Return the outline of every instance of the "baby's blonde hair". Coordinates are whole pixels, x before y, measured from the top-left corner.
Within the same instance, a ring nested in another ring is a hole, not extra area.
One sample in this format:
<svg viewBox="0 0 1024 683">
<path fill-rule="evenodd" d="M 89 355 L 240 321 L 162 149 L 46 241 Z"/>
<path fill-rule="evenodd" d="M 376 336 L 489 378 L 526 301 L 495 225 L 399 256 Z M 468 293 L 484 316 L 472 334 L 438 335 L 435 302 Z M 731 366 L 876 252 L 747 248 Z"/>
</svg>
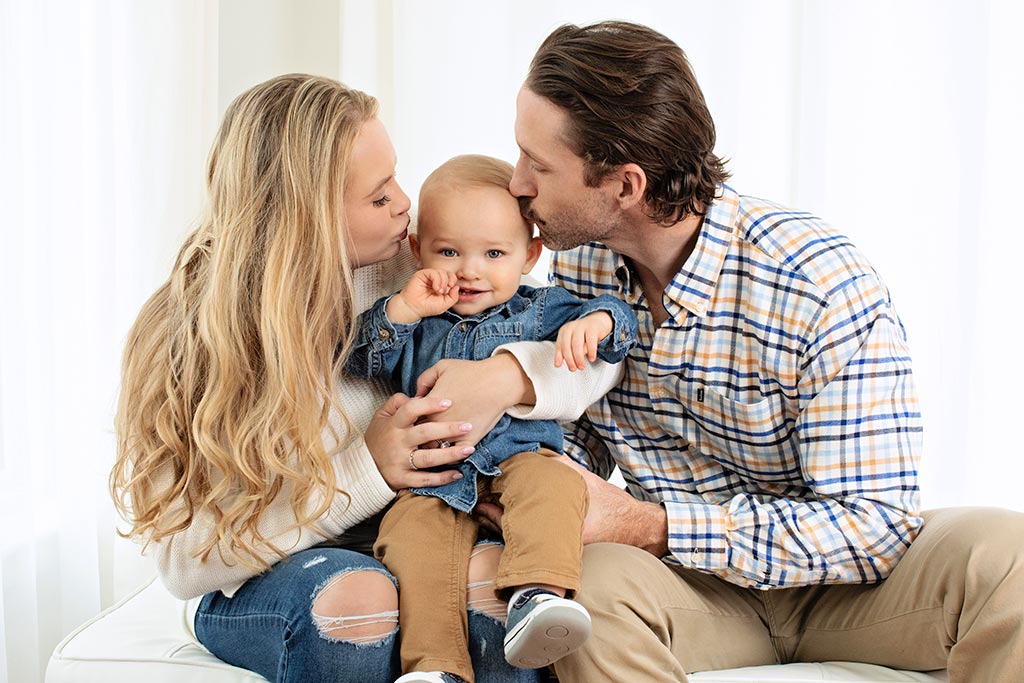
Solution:
<svg viewBox="0 0 1024 683">
<path fill-rule="evenodd" d="M 329 508 L 337 491 L 332 454 L 354 431 L 346 419 L 339 435 L 328 426 L 332 409 L 345 418 L 337 399 L 337 375 L 351 339 L 355 317 L 351 268 L 345 238 L 343 192 L 352 145 L 362 125 L 377 115 L 376 99 L 329 79 L 294 73 L 261 83 L 238 97 L 228 108 L 208 160 L 206 208 L 198 229 L 186 239 L 169 278 L 145 304 L 130 332 L 123 357 L 121 393 L 116 418 L 118 456 L 109 480 L 116 507 L 132 525 L 127 535 L 157 542 L 189 527 L 200 509 L 213 525 L 195 555 L 203 558 L 216 549 L 224 559 L 262 570 L 268 550 L 284 556 L 260 531 L 261 516 L 278 495 L 286 491 L 299 526 L 311 525 Z M 336 444 L 325 443 L 324 434 L 332 435 Z"/>
<path fill-rule="evenodd" d="M 475 188 L 497 188 L 508 193 L 514 169 L 511 163 L 490 156 L 475 154 L 467 154 L 453 157 L 436 168 L 426 179 L 421 186 L 418 202 L 419 230 L 425 225 L 429 226 L 429 219 L 424 224 L 424 219 L 429 217 L 433 202 L 437 201 L 439 193 L 452 192 Z M 533 235 L 533 226 L 524 217 L 523 222 L 529 236 Z"/>
</svg>

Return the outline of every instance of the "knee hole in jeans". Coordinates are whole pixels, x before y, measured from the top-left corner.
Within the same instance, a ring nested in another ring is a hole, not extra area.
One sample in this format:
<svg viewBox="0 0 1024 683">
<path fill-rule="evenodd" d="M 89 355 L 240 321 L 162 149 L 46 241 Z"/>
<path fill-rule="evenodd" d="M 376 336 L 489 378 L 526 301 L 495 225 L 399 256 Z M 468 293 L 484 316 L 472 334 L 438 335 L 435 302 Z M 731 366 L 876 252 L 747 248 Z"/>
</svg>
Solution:
<svg viewBox="0 0 1024 683">
<path fill-rule="evenodd" d="M 498 597 L 494 588 L 494 582 L 504 547 L 496 543 L 485 542 L 476 544 L 471 553 L 468 569 L 467 598 L 467 610 L 485 614 L 501 624 L 505 622 L 507 610 L 507 602 Z"/>
<path fill-rule="evenodd" d="M 311 608 L 311 614 L 321 635 L 328 640 L 343 641 L 357 644 L 381 642 L 398 629 L 398 595 L 394 584 L 386 574 L 377 570 L 348 570 L 332 577 L 316 592 Z"/>
</svg>

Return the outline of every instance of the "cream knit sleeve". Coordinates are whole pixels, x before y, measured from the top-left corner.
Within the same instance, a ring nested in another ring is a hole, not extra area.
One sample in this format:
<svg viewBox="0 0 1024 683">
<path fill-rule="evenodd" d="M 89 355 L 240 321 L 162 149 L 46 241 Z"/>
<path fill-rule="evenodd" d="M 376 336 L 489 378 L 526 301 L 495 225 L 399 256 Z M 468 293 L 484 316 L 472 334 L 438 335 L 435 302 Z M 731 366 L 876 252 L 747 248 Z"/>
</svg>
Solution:
<svg viewBox="0 0 1024 683">
<path fill-rule="evenodd" d="M 554 367 L 555 342 L 516 342 L 498 347 L 494 353 L 507 352 L 514 356 L 532 382 L 536 398 L 535 406 L 516 406 L 507 411 L 509 415 L 522 419 L 574 420 L 619 382 L 624 371 L 623 363 L 611 364 L 598 360 L 578 372 L 570 372 L 565 366 L 558 368 Z"/>
</svg>

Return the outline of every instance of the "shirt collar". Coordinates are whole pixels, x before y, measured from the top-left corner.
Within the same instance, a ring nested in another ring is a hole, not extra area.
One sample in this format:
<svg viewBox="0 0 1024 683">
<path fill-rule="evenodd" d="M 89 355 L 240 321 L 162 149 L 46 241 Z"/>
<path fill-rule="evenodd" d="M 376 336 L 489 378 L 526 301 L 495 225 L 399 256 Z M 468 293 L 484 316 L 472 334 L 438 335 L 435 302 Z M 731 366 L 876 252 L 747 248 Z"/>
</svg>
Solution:
<svg viewBox="0 0 1024 683">
<path fill-rule="evenodd" d="M 718 196 L 707 209 L 693 252 L 667 287 L 665 293 L 665 303 L 668 314 L 678 324 L 682 323 L 688 312 L 702 318 L 706 314 L 719 279 L 732 238 L 737 220 L 739 199 L 738 194 L 727 185 L 720 185 Z M 609 250 L 613 271 L 621 286 L 621 291 L 628 302 L 635 300 L 638 281 L 629 262 L 621 255 Z"/>
</svg>

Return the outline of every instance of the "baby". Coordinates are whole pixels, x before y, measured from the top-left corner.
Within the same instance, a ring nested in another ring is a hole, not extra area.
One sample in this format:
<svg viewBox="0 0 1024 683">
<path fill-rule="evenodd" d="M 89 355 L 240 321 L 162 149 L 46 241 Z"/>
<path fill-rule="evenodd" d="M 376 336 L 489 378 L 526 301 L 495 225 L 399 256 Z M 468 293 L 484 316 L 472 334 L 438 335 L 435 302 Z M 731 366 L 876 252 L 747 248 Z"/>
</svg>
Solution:
<svg viewBox="0 0 1024 683">
<path fill-rule="evenodd" d="M 505 415 L 460 465 L 461 478 L 444 486 L 401 491 L 382 521 L 374 552 L 399 581 L 402 676 L 395 683 L 454 683 L 474 680 L 467 644 L 467 567 L 479 527 L 470 513 L 483 492 L 503 505 L 502 531 L 506 544 L 493 585 L 498 595 L 509 598 L 504 646 L 507 662 L 522 668 L 541 668 L 576 649 L 590 636 L 590 617 L 583 607 L 569 598 L 579 585 L 583 521 L 587 508 L 586 486 L 576 472 L 551 458 L 562 449 L 562 431 L 554 421 L 527 421 Z M 394 389 L 415 396 L 417 377 L 444 357 L 477 360 L 489 357 L 500 345 L 518 341 L 555 340 L 555 365 L 574 370 L 599 357 L 606 362 L 620 362 L 635 343 L 637 321 L 627 304 L 607 294 L 585 302 L 556 287 L 534 288 L 519 285 L 541 255 L 541 244 L 508 189 L 512 165 L 486 156 L 468 155 L 451 159 L 428 176 L 420 192 L 418 232 L 409 239 L 420 268 L 400 292 L 380 300 L 360 317 L 359 335 L 346 367 L 353 375 L 388 377 Z"/>
</svg>

